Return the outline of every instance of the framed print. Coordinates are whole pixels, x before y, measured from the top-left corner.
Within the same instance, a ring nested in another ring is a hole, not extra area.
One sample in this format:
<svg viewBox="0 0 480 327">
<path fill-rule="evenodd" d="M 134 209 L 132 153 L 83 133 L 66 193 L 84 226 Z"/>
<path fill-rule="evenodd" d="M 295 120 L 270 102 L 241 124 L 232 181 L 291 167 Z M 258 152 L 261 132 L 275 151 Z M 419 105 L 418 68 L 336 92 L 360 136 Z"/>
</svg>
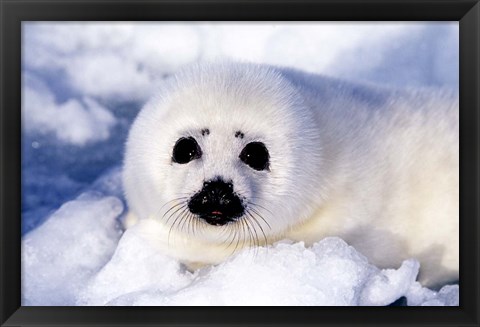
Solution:
<svg viewBox="0 0 480 327">
<path fill-rule="evenodd" d="M 479 5 L 477 1 L 378 2 L 183 2 L 39 1 L 34 3 L 3 0 L 2 4 L 1 215 L 2 232 L 1 325 L 138 324 L 144 325 L 403 324 L 478 325 L 478 117 Z"/>
</svg>

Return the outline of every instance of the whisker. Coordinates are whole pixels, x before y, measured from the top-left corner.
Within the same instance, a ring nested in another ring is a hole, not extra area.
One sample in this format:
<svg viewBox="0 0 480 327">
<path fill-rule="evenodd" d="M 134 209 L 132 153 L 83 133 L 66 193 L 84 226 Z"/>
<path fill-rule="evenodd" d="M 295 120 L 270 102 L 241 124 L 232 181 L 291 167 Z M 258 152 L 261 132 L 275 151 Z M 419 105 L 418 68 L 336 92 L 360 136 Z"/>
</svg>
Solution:
<svg viewBox="0 0 480 327">
<path fill-rule="evenodd" d="M 189 235 L 195 235 L 194 220 L 194 218 L 191 212 L 187 212 L 187 216 L 186 218 L 188 221 L 188 229 Z"/>
<path fill-rule="evenodd" d="M 189 211 L 186 218 L 188 221 L 188 230 L 190 235 L 195 235 L 194 223 L 192 215 Z"/>
<path fill-rule="evenodd" d="M 177 204 L 180 204 L 185 203 L 185 199 L 189 198 L 187 197 L 179 197 L 166 202 L 157 210 L 153 216 L 154 217 L 158 217 L 163 208 L 167 205 L 171 203 L 176 201 L 180 201 L 181 202 Z"/>
<path fill-rule="evenodd" d="M 180 197 L 173 199 L 164 203 L 160 208 L 158 211 L 158 212 L 162 210 L 160 209 L 162 209 L 168 204 L 175 201 L 184 200 L 188 198 L 189 197 Z"/>
<path fill-rule="evenodd" d="M 230 242 L 226 247 L 227 250 L 232 244 L 235 239 L 237 227 L 237 224 L 234 224 L 233 228 L 230 228 L 230 232 L 227 239 L 233 235 L 231 234 L 234 234 L 230 241 Z"/>
<path fill-rule="evenodd" d="M 259 246 L 258 239 L 258 235 L 256 229 L 255 230 L 254 226 L 250 226 L 250 219 L 247 218 L 246 221 L 247 226 L 252 239 L 253 246 L 251 248 L 253 252 L 253 256 L 254 258 L 257 257 L 258 253 Z M 253 231 L 253 232 L 251 231 L 252 229 Z"/>
<path fill-rule="evenodd" d="M 256 203 L 249 201 L 246 202 L 251 205 L 256 206 L 268 212 L 272 215 L 273 215 L 273 212 L 268 209 L 265 207 Z"/>
<path fill-rule="evenodd" d="M 255 254 L 257 257 L 259 249 L 261 245 L 260 243 L 260 239 L 259 234 L 260 233 L 257 229 L 254 224 L 255 220 L 255 219 L 252 220 L 251 221 L 250 219 L 252 228 L 255 232 L 256 244 L 256 252 Z M 265 238 L 265 236 L 263 232 L 261 232 L 264 238 Z"/>
<path fill-rule="evenodd" d="M 253 250 L 254 246 L 252 246 L 252 244 L 254 245 L 254 241 L 253 236 L 251 232 L 250 228 L 248 224 L 248 219 L 242 219 L 243 223 L 244 222 L 246 229 L 248 233 L 249 238 L 248 249 L 249 252 Z"/>
<path fill-rule="evenodd" d="M 255 236 L 254 241 L 254 245 L 255 247 L 259 246 L 259 242 L 257 230 L 256 229 L 253 225 L 253 223 L 251 224 L 250 225 L 251 221 L 251 220 L 247 218 L 247 227 L 249 224 Z M 252 236 L 253 238 L 253 233 Z"/>
<path fill-rule="evenodd" d="M 180 212 L 174 220 L 174 221 L 171 226 L 169 230 L 168 239 L 168 245 L 170 242 L 170 235 L 173 228 L 176 224 L 176 223 L 181 216 L 182 216 L 183 212 L 184 211 Z M 180 210 L 176 210 L 178 211 L 175 211 L 172 215 L 178 212 Z M 184 210 L 185 210 L 185 206 L 183 209 Z M 169 218 L 170 219 L 171 215 Z M 179 208 L 181 209 L 183 208 Z"/>
<path fill-rule="evenodd" d="M 233 232 L 232 238 L 227 248 L 231 246 L 231 245 L 236 238 L 237 242 L 234 248 L 231 252 L 230 255 L 233 255 L 235 252 L 237 248 L 239 243 L 238 230 L 238 226 L 236 223 L 235 226 L 232 231 Z"/>
<path fill-rule="evenodd" d="M 250 206 L 250 210 L 254 213 L 261 219 L 262 219 L 265 224 L 271 229 L 271 226 L 270 225 L 263 217 L 255 208 L 251 207 Z"/>
<path fill-rule="evenodd" d="M 237 229 L 240 234 L 240 232 L 241 230 L 241 237 L 237 237 L 237 242 L 235 248 L 236 251 L 240 243 L 240 239 L 242 239 L 242 245 L 240 246 L 244 247 L 245 245 L 245 232 L 244 227 L 242 222 L 240 220 L 240 224 Z M 240 225 L 242 228 L 240 229 Z"/>
<path fill-rule="evenodd" d="M 170 212 L 176 208 L 180 207 L 178 206 L 183 206 L 187 204 L 184 203 L 179 203 L 174 205 L 164 213 L 161 218 L 162 219 Z"/>
<path fill-rule="evenodd" d="M 265 247 L 267 247 L 268 243 L 267 240 L 266 235 L 261 225 L 258 221 L 252 214 L 253 213 L 248 212 L 246 213 L 250 216 L 260 229 L 263 235 Z"/>
<path fill-rule="evenodd" d="M 190 213 L 190 214 L 192 221 L 193 234 L 196 235 L 196 231 L 198 230 L 199 219 L 197 219 L 197 217 L 192 213 Z"/>
<path fill-rule="evenodd" d="M 172 213 L 170 215 L 166 221 L 166 223 L 167 225 L 172 216 L 176 214 L 179 211 L 186 208 L 186 205 L 185 204 L 179 208 Z M 163 220 L 163 217 L 162 218 Z"/>
<path fill-rule="evenodd" d="M 177 220 L 178 219 L 175 219 L 171 226 L 170 226 L 167 239 L 167 244 L 170 245 L 170 238 L 173 227 L 174 227 Z"/>
<path fill-rule="evenodd" d="M 187 232 L 188 230 L 189 225 L 188 212 L 187 212 L 183 212 L 182 220 L 180 229 L 183 234 L 184 232 L 185 225 L 188 225 L 186 226 L 187 228 Z M 187 214 L 186 216 L 184 215 Z M 186 211 L 186 207 L 185 210 Z M 180 226 L 180 223 L 179 224 Z"/>
<path fill-rule="evenodd" d="M 268 241 L 265 233 L 259 222 L 252 213 L 249 212 L 249 214 L 259 227 L 262 233 L 264 239 L 265 251 L 265 255 L 268 256 L 269 247 L 268 246 Z"/>
</svg>

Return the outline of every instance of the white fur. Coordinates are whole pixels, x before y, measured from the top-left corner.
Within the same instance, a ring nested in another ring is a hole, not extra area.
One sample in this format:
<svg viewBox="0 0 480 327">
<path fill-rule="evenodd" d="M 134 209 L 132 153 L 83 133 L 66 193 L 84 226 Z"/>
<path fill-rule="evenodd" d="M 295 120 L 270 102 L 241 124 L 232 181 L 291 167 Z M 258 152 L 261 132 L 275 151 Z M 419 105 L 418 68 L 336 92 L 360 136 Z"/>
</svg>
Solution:
<svg viewBox="0 0 480 327">
<path fill-rule="evenodd" d="M 165 83 L 159 93 L 141 111 L 133 125 L 127 142 L 124 169 L 124 183 L 128 204 L 134 215 L 141 218 L 137 228 L 161 250 L 191 265 L 218 263 L 244 246 L 260 245 L 285 238 L 311 243 L 332 235 L 342 237 L 380 267 L 398 267 L 402 260 L 413 257 L 421 262 L 421 281 L 428 286 L 458 279 L 459 160 L 458 147 L 458 101 L 456 97 L 443 94 L 396 91 L 355 84 L 293 70 L 262 65 L 222 63 L 197 65 L 181 72 Z M 201 189 L 203 182 L 219 175 L 234 182 L 234 191 L 241 195 L 252 215 L 223 226 L 212 226 L 191 215 L 186 207 L 187 199 Z M 257 171 L 244 164 L 238 157 L 243 147 L 251 141 L 261 141 L 267 146 L 270 156 L 270 171 Z M 183 165 L 171 163 L 173 145 L 182 136 L 194 136 L 203 151 L 202 158 Z M 243 139 L 233 137 L 238 129 L 246 135 Z M 203 128 L 210 129 L 210 135 L 200 135 Z"/>
</svg>

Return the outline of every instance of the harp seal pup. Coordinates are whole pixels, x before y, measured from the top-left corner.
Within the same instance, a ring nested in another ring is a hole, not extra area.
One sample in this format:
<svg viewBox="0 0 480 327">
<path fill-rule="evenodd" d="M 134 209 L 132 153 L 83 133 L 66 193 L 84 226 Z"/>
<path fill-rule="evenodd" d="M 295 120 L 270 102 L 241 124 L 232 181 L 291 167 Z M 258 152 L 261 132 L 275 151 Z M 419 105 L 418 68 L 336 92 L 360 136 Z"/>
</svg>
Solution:
<svg viewBox="0 0 480 327">
<path fill-rule="evenodd" d="M 139 113 L 131 128 L 126 145 L 123 180 L 131 217 L 139 218 L 135 228 L 158 249 L 192 267 L 218 263 L 245 247 L 268 244 L 283 239 L 312 243 L 328 236 L 339 236 L 381 268 L 398 267 L 403 259 L 416 258 L 421 262 L 420 281 L 427 287 L 458 280 L 459 260 L 459 110 L 457 94 L 392 90 L 369 85 L 362 85 L 290 69 L 256 64 L 223 62 L 196 65 L 182 71 L 167 81 Z"/>
</svg>

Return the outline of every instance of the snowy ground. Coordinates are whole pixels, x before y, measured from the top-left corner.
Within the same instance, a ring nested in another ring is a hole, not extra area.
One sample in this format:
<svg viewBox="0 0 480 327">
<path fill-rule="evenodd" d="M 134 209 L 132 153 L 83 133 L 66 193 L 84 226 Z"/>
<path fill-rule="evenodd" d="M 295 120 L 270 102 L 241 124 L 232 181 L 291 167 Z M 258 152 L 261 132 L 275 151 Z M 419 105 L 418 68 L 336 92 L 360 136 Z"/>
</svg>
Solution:
<svg viewBox="0 0 480 327">
<path fill-rule="evenodd" d="M 404 295 L 410 305 L 458 305 L 458 286 L 446 286 L 439 293 L 423 288 L 415 280 L 419 265 L 413 260 L 405 261 L 402 266 L 383 271 L 371 265 L 358 253 L 339 239 L 324 239 L 311 248 L 286 242 L 240 254 L 222 265 L 188 273 L 179 263 L 155 252 L 139 240 L 134 228 L 123 235 L 117 222 L 125 207 L 119 176 L 124 142 L 130 125 L 141 106 L 155 90 L 159 81 L 189 63 L 226 58 L 283 65 L 354 80 L 400 87 L 439 87 L 458 90 L 458 23 L 327 24 L 299 23 L 233 23 L 223 24 L 201 23 L 189 24 L 167 23 L 88 23 L 23 23 L 22 150 L 22 212 L 23 250 L 22 305 L 360 305 L 387 305 Z"/>
</svg>

